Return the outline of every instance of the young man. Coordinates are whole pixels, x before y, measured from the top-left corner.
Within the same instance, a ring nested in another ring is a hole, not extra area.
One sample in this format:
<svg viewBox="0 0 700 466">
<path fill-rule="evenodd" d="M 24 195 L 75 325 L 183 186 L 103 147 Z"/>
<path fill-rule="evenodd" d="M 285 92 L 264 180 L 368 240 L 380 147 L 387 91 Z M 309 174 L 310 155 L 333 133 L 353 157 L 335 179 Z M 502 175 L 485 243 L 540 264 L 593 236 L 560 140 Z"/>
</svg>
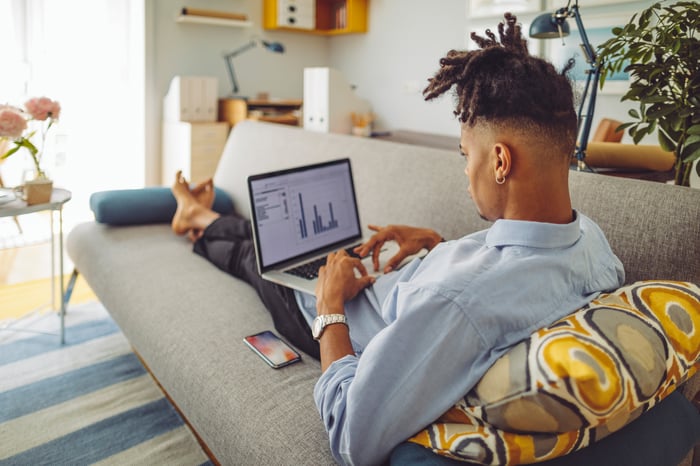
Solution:
<svg viewBox="0 0 700 466">
<path fill-rule="evenodd" d="M 446 242 L 435 231 L 404 226 L 371 227 L 377 233 L 356 251 L 361 255 L 374 255 L 385 241 L 394 240 L 402 247 L 380 278 L 372 278 L 358 260 L 341 251 L 329 255 L 314 296 L 296 293 L 265 282 L 257 276 L 247 222 L 235 217 L 219 217 L 201 204 L 181 179 L 173 189 L 180 206 L 172 225 L 177 233 L 194 232 L 196 251 L 224 269 L 255 286 L 282 334 L 311 354 L 315 347 L 307 341 L 308 325 L 316 315 L 314 334 L 320 343 L 322 373 L 313 394 L 330 439 L 331 450 L 340 464 L 370 465 L 385 462 L 393 448 L 435 420 L 457 402 L 476 384 L 486 370 L 508 349 L 537 330 L 585 305 L 600 293 L 620 287 L 624 281 L 624 271 L 599 228 L 590 219 L 572 209 L 568 188 L 568 170 L 576 139 L 576 118 L 570 81 L 543 60 L 530 56 L 514 16 L 506 14 L 506 23 L 499 26 L 500 42 L 487 30 L 488 38 L 474 37 L 481 50 L 448 53 L 424 93 L 429 101 L 455 87 L 458 103 L 455 112 L 461 123 L 461 152 L 465 159 L 470 195 L 482 217 L 494 222 L 490 229 Z M 391 269 L 403 258 L 426 247 L 430 252 L 423 259 L 415 260 L 395 272 Z"/>
</svg>

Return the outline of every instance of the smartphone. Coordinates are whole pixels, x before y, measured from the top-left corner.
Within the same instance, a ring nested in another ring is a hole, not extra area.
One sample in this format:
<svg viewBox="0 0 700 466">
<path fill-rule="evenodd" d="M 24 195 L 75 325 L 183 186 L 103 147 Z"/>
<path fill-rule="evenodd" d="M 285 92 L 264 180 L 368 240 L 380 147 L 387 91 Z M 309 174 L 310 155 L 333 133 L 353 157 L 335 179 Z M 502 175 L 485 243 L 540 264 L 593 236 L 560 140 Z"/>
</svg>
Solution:
<svg viewBox="0 0 700 466">
<path fill-rule="evenodd" d="M 273 368 L 277 369 L 291 364 L 301 360 L 301 355 L 271 331 L 264 331 L 257 334 L 244 337 L 244 342 L 269 365 Z"/>
</svg>

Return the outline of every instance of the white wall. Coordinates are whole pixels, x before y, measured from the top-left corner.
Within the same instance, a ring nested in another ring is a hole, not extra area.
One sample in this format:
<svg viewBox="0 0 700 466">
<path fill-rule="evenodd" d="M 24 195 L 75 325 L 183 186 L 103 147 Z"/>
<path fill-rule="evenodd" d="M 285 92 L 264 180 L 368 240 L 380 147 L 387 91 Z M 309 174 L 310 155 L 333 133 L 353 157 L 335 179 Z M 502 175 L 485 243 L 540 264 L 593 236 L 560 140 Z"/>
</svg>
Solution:
<svg viewBox="0 0 700 466">
<path fill-rule="evenodd" d="M 188 7 L 247 14 L 252 23 L 252 27 L 240 28 L 175 22 L 183 3 L 166 0 L 147 0 L 146 23 L 147 38 L 146 69 L 146 116 L 147 120 L 146 173 L 147 184 L 160 185 L 160 150 L 162 102 L 173 76 L 180 75 L 216 76 L 219 81 L 219 96 L 223 97 L 232 93 L 222 55 L 241 46 L 254 37 L 281 42 L 285 47 L 285 54 L 271 53 L 258 46 L 235 58 L 234 64 L 236 75 L 240 88 L 240 94 L 253 97 L 259 92 L 268 92 L 272 98 L 301 98 L 303 93 L 303 67 L 328 65 L 328 38 L 295 33 L 262 30 L 262 0 L 195 0 L 187 2 Z"/>
<path fill-rule="evenodd" d="M 452 114 L 453 106 L 449 98 L 426 103 L 420 93 L 439 66 L 439 61 L 451 48 L 464 49 L 466 45 L 466 0 L 447 0 L 431 1 L 409 0 L 370 0 L 369 27 L 367 34 L 333 38 L 331 45 L 331 66 L 341 70 L 351 83 L 357 85 L 357 93 L 370 101 L 377 118 L 376 129 L 405 129 L 455 135 L 459 135 L 459 127 Z"/>
<path fill-rule="evenodd" d="M 434 1 L 412 0 L 370 0 L 368 34 L 334 38 L 331 42 L 331 66 L 338 68 L 358 87 L 358 93 L 372 102 L 381 129 L 408 129 L 450 135 L 459 135 L 459 127 L 452 113 L 453 103 L 449 97 L 426 103 L 420 93 L 439 66 L 439 59 L 451 49 L 471 47 L 468 33 L 473 30 L 482 33 L 486 27 L 495 30 L 502 16 L 473 19 L 468 18 L 468 0 L 444 0 Z M 643 0 L 581 8 L 581 17 L 587 30 L 586 24 L 599 25 L 604 17 L 624 18 L 626 22 L 631 16 L 652 4 L 653 0 Z M 593 131 L 601 117 L 606 117 L 627 121 L 628 103 L 620 104 L 621 95 L 599 94 L 592 126 Z M 527 27 L 537 13 L 518 14 L 518 20 Z M 541 11 L 553 11 L 566 5 L 566 1 L 547 0 L 552 7 Z M 529 39 L 533 47 L 545 50 L 544 40 Z M 566 40 L 580 42 L 580 36 L 576 33 Z M 581 4 L 604 3 L 600 1 L 582 2 Z M 549 48 L 555 46 L 556 40 L 550 40 Z"/>
<path fill-rule="evenodd" d="M 482 32 L 486 27 L 495 28 L 501 17 L 467 19 L 467 0 L 369 0 L 368 33 L 327 38 L 299 33 L 262 30 L 262 0 L 191 0 L 186 6 L 246 13 L 254 24 L 250 29 L 175 23 L 175 19 L 182 5 L 168 0 L 148 0 L 146 16 L 147 40 L 147 183 L 159 185 L 160 163 L 160 120 L 162 99 L 173 76 L 191 74 L 218 76 L 220 96 L 225 96 L 229 90 L 222 53 L 234 49 L 256 35 L 282 42 L 287 49 L 284 55 L 272 54 L 258 48 L 236 58 L 236 70 L 242 93 L 252 96 L 261 91 L 269 92 L 272 97 L 302 98 L 302 68 L 310 66 L 331 66 L 340 70 L 351 84 L 356 85 L 358 95 L 369 100 L 377 117 L 376 129 L 403 129 L 459 136 L 459 126 L 452 114 L 453 102 L 449 97 L 425 103 L 420 92 L 438 67 L 440 59 L 449 49 L 466 49 L 468 31 L 475 30 Z M 652 0 L 622 1 L 615 4 L 581 8 L 582 20 L 594 23 L 602 17 L 628 18 L 651 4 Z M 599 95 L 593 126 L 604 116 L 626 121 L 629 104 L 619 102 L 620 95 Z M 550 5 L 549 12 L 566 5 L 565 1 L 546 0 Z M 537 13 L 517 16 L 526 25 Z M 577 33 L 571 40 L 579 40 Z M 544 45 L 532 44 L 543 49 Z"/>
</svg>

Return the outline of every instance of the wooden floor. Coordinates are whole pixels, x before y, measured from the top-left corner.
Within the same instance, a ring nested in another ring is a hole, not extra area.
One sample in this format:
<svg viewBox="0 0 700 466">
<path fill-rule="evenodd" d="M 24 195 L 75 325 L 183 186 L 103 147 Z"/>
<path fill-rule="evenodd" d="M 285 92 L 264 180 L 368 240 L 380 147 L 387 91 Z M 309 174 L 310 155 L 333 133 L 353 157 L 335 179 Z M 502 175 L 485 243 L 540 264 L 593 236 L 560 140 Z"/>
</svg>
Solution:
<svg viewBox="0 0 700 466">
<path fill-rule="evenodd" d="M 51 243 L 48 238 L 44 240 L 34 240 L 30 245 L 22 245 L 12 248 L 0 249 L 0 320 L 15 319 L 29 312 L 39 310 L 49 310 L 53 307 L 58 307 L 60 291 L 58 283 L 58 257 L 55 262 L 56 274 L 53 289 L 54 296 L 52 301 L 51 266 Z M 95 295 L 80 275 L 75 285 L 70 303 L 76 303 L 96 299 Z M 68 283 L 68 277 L 73 269 L 73 265 L 64 250 L 64 284 Z M 26 221 L 21 217 L 22 224 L 32 226 L 30 221 Z M 21 235 L 17 244 L 22 244 Z M 27 237 L 32 236 L 27 231 Z M 40 217 L 37 221 L 43 221 Z"/>
</svg>

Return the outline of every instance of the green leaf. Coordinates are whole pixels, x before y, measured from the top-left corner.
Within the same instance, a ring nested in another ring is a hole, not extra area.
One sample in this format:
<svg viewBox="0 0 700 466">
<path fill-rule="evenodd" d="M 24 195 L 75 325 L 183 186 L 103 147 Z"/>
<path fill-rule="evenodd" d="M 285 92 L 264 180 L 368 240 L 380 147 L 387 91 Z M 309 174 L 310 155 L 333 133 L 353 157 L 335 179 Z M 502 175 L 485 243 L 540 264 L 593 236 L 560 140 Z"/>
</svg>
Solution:
<svg viewBox="0 0 700 466">
<path fill-rule="evenodd" d="M 693 145 L 699 143 L 700 143 L 700 136 L 696 135 L 692 135 L 686 139 L 685 143 L 686 147 L 688 145 Z"/>
<path fill-rule="evenodd" d="M 628 112 L 628 113 L 632 118 L 639 119 L 641 118 L 639 112 L 636 112 L 638 111 L 634 109 L 630 109 Z"/>
<path fill-rule="evenodd" d="M 700 124 L 696 125 L 694 125 L 689 127 L 687 131 L 688 134 L 693 135 L 700 135 Z"/>
<path fill-rule="evenodd" d="M 653 95 L 646 98 L 642 100 L 646 103 L 659 103 L 666 102 L 668 101 L 668 97 L 663 95 Z"/>
<path fill-rule="evenodd" d="M 2 157 L 2 159 L 5 159 L 17 152 L 20 148 L 21 147 L 20 145 L 16 145 L 15 147 L 7 151 Z"/>
<path fill-rule="evenodd" d="M 634 125 L 635 123 L 630 122 L 619 125 L 616 129 L 615 132 L 623 131 L 628 128 Z"/>
<path fill-rule="evenodd" d="M 674 41 L 671 51 L 674 54 L 678 53 L 681 47 L 681 43 L 680 39 L 678 39 Z"/>
<path fill-rule="evenodd" d="M 628 91 L 622 98 L 621 100 L 637 100 L 638 97 L 642 91 L 639 87 L 635 86 L 632 86 Z"/>
<path fill-rule="evenodd" d="M 32 144 L 30 140 L 26 138 L 22 138 L 18 143 L 18 146 L 24 147 L 29 150 L 33 157 L 34 156 L 38 153 L 38 150 L 34 144 Z"/>
<path fill-rule="evenodd" d="M 695 160 L 700 157 L 700 142 L 693 144 L 689 145 L 685 145 L 682 150 L 680 156 L 683 162 L 691 162 Z"/>
<path fill-rule="evenodd" d="M 659 104 L 655 104 L 650 107 L 646 113 L 647 118 L 652 119 L 657 119 L 670 114 L 676 111 L 676 106 L 671 104 L 665 105 Z"/>
<path fill-rule="evenodd" d="M 676 147 L 676 143 L 670 138 L 668 136 L 664 131 L 660 130 L 658 132 L 658 138 L 660 146 L 666 151 L 675 152 Z"/>
</svg>

